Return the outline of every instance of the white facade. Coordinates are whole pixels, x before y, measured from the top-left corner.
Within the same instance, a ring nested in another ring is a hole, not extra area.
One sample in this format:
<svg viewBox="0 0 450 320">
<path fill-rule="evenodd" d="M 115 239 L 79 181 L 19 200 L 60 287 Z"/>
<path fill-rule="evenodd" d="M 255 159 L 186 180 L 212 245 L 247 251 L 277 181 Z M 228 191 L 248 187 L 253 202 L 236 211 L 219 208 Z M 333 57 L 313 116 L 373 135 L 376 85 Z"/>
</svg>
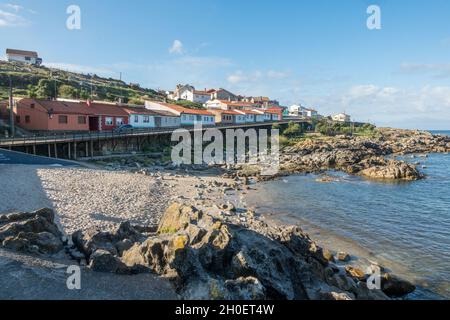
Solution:
<svg viewBox="0 0 450 320">
<path fill-rule="evenodd" d="M 207 109 L 215 109 L 228 110 L 227 105 L 220 101 L 221 100 L 213 99 L 215 100 L 210 100 L 206 102 L 206 105 Z"/>
<path fill-rule="evenodd" d="M 7 49 L 6 51 L 6 55 L 7 61 L 12 62 L 18 62 L 36 65 L 40 65 L 42 63 L 42 59 L 38 57 L 37 53 L 33 51 L 25 51 L 21 50 Z"/>
<path fill-rule="evenodd" d="M 161 120 L 160 123 L 160 127 L 179 127 L 181 123 L 180 118 L 181 117 L 174 117 L 160 115 Z"/>
<path fill-rule="evenodd" d="M 202 114 L 197 111 L 199 110 L 194 110 L 178 106 L 170 106 L 170 105 L 152 101 L 145 101 L 145 107 L 149 110 L 160 111 L 164 111 L 169 112 L 180 117 L 180 124 L 183 125 L 188 125 L 188 126 L 196 124 L 201 124 L 205 126 L 215 125 L 215 115 L 210 113 L 205 112 Z"/>
<path fill-rule="evenodd" d="M 129 124 L 133 126 L 135 128 L 152 128 L 156 127 L 155 122 L 155 118 L 153 115 L 141 114 L 131 114 L 129 118 Z"/>
<path fill-rule="evenodd" d="M 351 122 L 351 117 L 348 115 L 344 113 L 340 113 L 332 116 L 333 121 L 342 122 Z"/>
<path fill-rule="evenodd" d="M 205 103 L 210 100 L 210 95 L 205 93 L 203 93 L 193 90 L 194 91 L 188 90 L 184 90 L 180 97 L 180 99 L 198 103 Z"/>
<path fill-rule="evenodd" d="M 214 125 L 215 125 L 215 116 L 213 115 L 202 115 L 194 114 L 182 113 L 181 116 L 181 125 L 189 125 L 201 124 L 205 126 Z"/>
</svg>

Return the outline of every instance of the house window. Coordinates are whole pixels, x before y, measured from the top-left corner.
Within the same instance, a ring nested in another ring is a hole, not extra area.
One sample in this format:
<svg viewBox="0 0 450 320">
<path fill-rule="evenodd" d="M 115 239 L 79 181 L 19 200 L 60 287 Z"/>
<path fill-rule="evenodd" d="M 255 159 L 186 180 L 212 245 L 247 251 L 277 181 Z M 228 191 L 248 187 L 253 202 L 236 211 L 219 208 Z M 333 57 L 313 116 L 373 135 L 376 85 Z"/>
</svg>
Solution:
<svg viewBox="0 0 450 320">
<path fill-rule="evenodd" d="M 20 123 L 20 116 L 16 116 L 16 123 Z"/>
<path fill-rule="evenodd" d="M 84 116 L 78 116 L 78 124 L 86 124 L 86 117 Z"/>
<path fill-rule="evenodd" d="M 27 115 L 25 117 L 25 123 L 30 123 L 30 117 L 31 116 Z"/>
<path fill-rule="evenodd" d="M 140 116 L 136 115 L 134 117 L 134 122 L 137 123 L 139 122 L 139 117 Z"/>
<path fill-rule="evenodd" d="M 31 61 L 31 57 L 25 57 L 26 62 L 27 61 Z"/>
<path fill-rule="evenodd" d="M 111 126 L 112 124 L 113 126 L 113 118 L 111 117 L 106 117 L 105 120 L 105 125 Z"/>
<path fill-rule="evenodd" d="M 116 125 L 118 125 L 119 126 L 124 124 L 124 122 L 123 118 L 119 117 L 117 118 L 116 119 Z"/>
<path fill-rule="evenodd" d="M 35 108 L 35 104 L 33 103 L 31 103 L 30 106 L 31 109 L 34 109 Z"/>
<path fill-rule="evenodd" d="M 68 122 L 68 117 L 65 115 L 60 115 L 58 118 L 58 122 L 61 124 L 67 124 Z"/>
<path fill-rule="evenodd" d="M 144 116 L 143 119 L 144 124 L 145 123 L 149 123 L 150 121 L 150 117 L 148 116 Z"/>
</svg>

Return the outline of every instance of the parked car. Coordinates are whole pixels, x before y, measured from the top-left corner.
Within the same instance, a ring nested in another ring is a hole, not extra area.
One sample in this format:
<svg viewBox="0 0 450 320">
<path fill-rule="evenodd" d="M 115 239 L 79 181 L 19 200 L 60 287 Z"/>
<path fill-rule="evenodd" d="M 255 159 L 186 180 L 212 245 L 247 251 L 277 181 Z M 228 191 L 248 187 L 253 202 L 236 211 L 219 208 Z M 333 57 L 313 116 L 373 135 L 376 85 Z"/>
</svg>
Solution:
<svg viewBox="0 0 450 320">
<path fill-rule="evenodd" d="M 121 133 L 124 132 L 131 131 L 133 128 L 133 126 L 129 124 L 124 124 L 126 125 L 122 125 L 114 129 L 113 132 Z"/>
</svg>

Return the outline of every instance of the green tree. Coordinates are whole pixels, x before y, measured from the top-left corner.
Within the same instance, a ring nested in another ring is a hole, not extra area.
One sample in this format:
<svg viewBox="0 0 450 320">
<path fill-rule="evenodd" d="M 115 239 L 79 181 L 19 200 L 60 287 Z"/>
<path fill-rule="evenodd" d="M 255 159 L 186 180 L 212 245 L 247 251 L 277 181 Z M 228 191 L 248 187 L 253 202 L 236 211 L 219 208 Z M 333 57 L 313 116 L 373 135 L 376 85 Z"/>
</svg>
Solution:
<svg viewBox="0 0 450 320">
<path fill-rule="evenodd" d="M 64 98 L 76 98 L 78 94 L 78 91 L 73 87 L 69 85 L 61 85 L 58 90 L 58 96 Z"/>
<path fill-rule="evenodd" d="M 29 98 L 37 98 L 37 87 L 32 85 L 28 85 L 27 94 Z"/>
<path fill-rule="evenodd" d="M 301 126 L 297 123 L 295 123 L 291 121 L 290 123 L 289 121 L 288 127 L 283 131 L 283 135 L 287 136 L 288 137 L 295 137 L 301 135 L 303 132 L 303 130 Z"/>
<path fill-rule="evenodd" d="M 56 98 L 57 84 L 53 81 L 46 79 L 43 79 L 39 80 L 38 85 L 36 90 L 36 94 L 37 98 L 46 99 L 52 98 Z"/>
</svg>

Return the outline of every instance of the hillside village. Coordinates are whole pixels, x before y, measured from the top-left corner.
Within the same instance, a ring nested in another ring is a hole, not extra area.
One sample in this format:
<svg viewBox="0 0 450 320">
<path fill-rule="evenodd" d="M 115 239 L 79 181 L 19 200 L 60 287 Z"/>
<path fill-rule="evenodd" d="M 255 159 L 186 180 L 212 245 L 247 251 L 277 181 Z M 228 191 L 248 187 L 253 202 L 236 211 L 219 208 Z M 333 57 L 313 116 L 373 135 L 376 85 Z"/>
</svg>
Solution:
<svg viewBox="0 0 450 320">
<path fill-rule="evenodd" d="M 124 130 L 135 128 L 163 128 L 195 125 L 212 126 L 216 124 L 238 124 L 280 121 L 289 118 L 314 119 L 319 120 L 323 118 L 316 110 L 298 105 L 288 107 L 282 106 L 277 100 L 262 96 L 256 97 L 236 94 L 222 88 L 200 90 L 189 84 L 179 85 L 172 91 L 158 91 L 142 88 L 137 84 L 127 84 L 121 80 L 102 78 L 96 75 L 84 75 L 45 67 L 37 52 L 11 49 L 6 49 L 7 62 L 0 62 L 0 106 L 0 125 L 9 123 L 10 115 L 9 85 L 12 84 L 13 94 L 13 117 L 15 126 L 32 132 L 54 131 L 74 132 Z M 328 118 L 338 122 L 351 122 L 350 117 L 344 113 Z"/>
</svg>

